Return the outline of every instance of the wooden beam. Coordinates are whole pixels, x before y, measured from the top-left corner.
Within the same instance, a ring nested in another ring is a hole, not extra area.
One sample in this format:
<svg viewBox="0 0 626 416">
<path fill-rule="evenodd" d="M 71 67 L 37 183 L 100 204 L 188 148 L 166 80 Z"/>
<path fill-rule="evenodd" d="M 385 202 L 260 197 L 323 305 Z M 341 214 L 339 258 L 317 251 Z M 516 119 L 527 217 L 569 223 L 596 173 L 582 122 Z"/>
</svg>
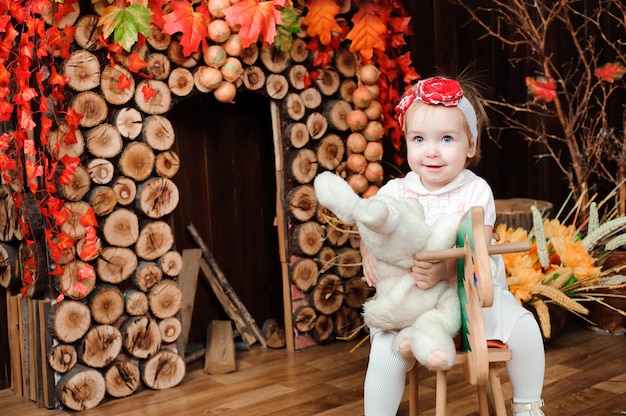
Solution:
<svg viewBox="0 0 626 416">
<path fill-rule="evenodd" d="M 181 333 L 176 342 L 179 355 L 185 359 L 186 348 L 188 340 L 194 306 L 197 287 L 198 275 L 200 268 L 200 262 L 202 255 L 201 249 L 186 249 L 182 251 L 183 266 L 181 272 L 178 277 L 178 282 L 182 292 L 183 299 L 180 313 Z"/>
</svg>

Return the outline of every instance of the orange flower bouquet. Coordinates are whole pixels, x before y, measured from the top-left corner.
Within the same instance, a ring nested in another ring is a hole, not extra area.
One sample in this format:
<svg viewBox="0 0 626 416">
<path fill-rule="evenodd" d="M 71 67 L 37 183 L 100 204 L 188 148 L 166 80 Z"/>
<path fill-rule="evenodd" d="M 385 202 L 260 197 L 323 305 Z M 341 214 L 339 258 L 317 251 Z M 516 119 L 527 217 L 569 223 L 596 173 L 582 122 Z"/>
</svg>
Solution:
<svg viewBox="0 0 626 416">
<path fill-rule="evenodd" d="M 622 265 L 608 270 L 603 270 L 602 263 L 608 252 L 626 243 L 626 233 L 614 236 L 626 227 L 626 217 L 619 217 L 600 223 L 597 213 L 596 204 L 592 201 L 588 219 L 586 223 L 586 235 L 583 234 L 583 229 L 562 223 L 558 218 L 543 218 L 536 206 L 531 208 L 533 216 L 533 227 L 530 232 L 522 228 L 509 228 L 504 224 L 499 224 L 495 230 L 499 237 L 499 243 L 521 242 L 531 240 L 533 244 L 530 252 L 503 254 L 509 288 L 519 303 L 535 311 L 545 338 L 549 339 L 552 334 L 549 304 L 557 305 L 591 323 L 586 317 L 589 311 L 585 306 L 585 302 L 599 302 L 625 316 L 626 312 L 615 308 L 605 302 L 606 296 L 623 296 L 596 292 L 600 289 L 626 287 L 626 276 L 610 276 L 626 266 Z"/>
</svg>

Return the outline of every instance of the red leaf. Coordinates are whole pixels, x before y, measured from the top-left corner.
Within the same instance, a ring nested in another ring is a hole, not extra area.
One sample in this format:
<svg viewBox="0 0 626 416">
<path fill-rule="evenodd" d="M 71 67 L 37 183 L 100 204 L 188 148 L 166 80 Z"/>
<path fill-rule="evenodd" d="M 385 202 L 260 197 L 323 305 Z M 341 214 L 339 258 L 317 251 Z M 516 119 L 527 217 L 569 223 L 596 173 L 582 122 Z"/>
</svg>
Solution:
<svg viewBox="0 0 626 416">
<path fill-rule="evenodd" d="M 78 277 L 82 280 L 87 279 L 95 279 L 95 273 L 94 268 L 91 264 L 85 263 L 81 269 L 78 273 Z M 75 284 L 81 284 L 82 286 L 82 283 L 78 282 Z M 83 294 L 86 295 L 86 292 Z"/>
<path fill-rule="evenodd" d="M 129 70 L 129 71 L 137 73 L 138 72 L 143 68 L 148 66 L 148 63 L 143 60 L 137 53 L 134 53 L 129 56 L 130 61 Z"/>
<path fill-rule="evenodd" d="M 12 115 L 14 110 L 14 106 L 5 99 L 4 98 L 0 100 L 0 121 L 3 122 L 9 121 Z"/>
<path fill-rule="evenodd" d="M 118 78 L 118 83 L 117 87 L 120 91 L 125 89 L 129 89 L 132 85 L 130 79 L 123 74 L 120 74 Z"/>
<path fill-rule="evenodd" d="M 147 102 L 153 97 L 156 95 L 156 90 L 151 87 L 147 84 L 142 87 L 142 90 L 141 90 L 144 97 L 144 101 Z"/>
<path fill-rule="evenodd" d="M 83 115 L 77 112 L 70 107 L 70 109 L 69 107 L 65 116 L 65 120 L 70 128 L 70 130 L 74 130 L 78 128 L 80 120 L 82 119 Z"/>
<path fill-rule="evenodd" d="M 192 5 L 186 0 L 172 0 L 169 4 L 173 11 L 163 17 L 165 23 L 163 27 L 163 32 L 171 35 L 179 32 L 183 33 L 179 44 L 183 47 L 183 55 L 188 56 L 199 49 L 200 42 L 206 43 L 206 38 L 208 34 L 208 24 L 210 21 L 210 15 L 208 9 L 207 2 L 201 2 L 201 4 L 195 11 Z"/>
<path fill-rule="evenodd" d="M 600 79 L 600 80 L 612 83 L 617 80 L 621 79 L 626 72 L 626 67 L 624 67 L 622 63 L 618 62 L 613 63 L 607 63 L 601 67 L 597 68 L 594 72 L 594 75 Z"/>
<path fill-rule="evenodd" d="M 86 212 L 79 220 L 79 221 L 83 226 L 88 227 L 93 227 L 98 225 L 97 219 L 96 219 L 94 210 L 90 208 L 86 210 Z"/>
<path fill-rule="evenodd" d="M 35 157 L 37 152 L 34 144 L 34 140 L 29 139 L 24 142 L 24 154 L 31 157 Z"/>
<path fill-rule="evenodd" d="M 163 10 L 164 6 L 168 4 L 168 1 L 164 0 L 148 0 L 148 7 L 153 13 L 151 17 L 154 24 L 162 30 L 165 23 L 164 16 L 164 12 Z"/>
<path fill-rule="evenodd" d="M 5 172 L 8 170 L 15 170 L 17 166 L 16 160 L 11 158 L 4 153 L 0 153 L 0 171 Z"/>
<path fill-rule="evenodd" d="M 53 65 L 50 77 L 50 84 L 53 85 L 57 85 L 64 86 L 69 82 L 70 78 L 71 77 L 64 76 L 64 75 L 57 72 L 56 68 Z"/>
<path fill-rule="evenodd" d="M 528 89 L 529 93 L 531 93 L 536 100 L 544 101 L 549 102 L 553 101 L 556 97 L 556 81 L 552 78 L 548 78 L 541 76 L 536 78 L 528 77 L 525 78 L 526 85 Z"/>
<path fill-rule="evenodd" d="M 262 36 L 262 41 L 270 44 L 274 42 L 274 38 L 277 34 L 276 29 L 276 25 L 282 24 L 280 11 L 276 9 L 276 6 L 283 7 L 285 4 L 285 0 L 272 0 L 268 1 L 252 0 L 240 0 L 224 10 L 225 20 L 232 26 L 240 25 L 240 30 L 238 33 L 241 39 L 243 48 L 246 48 L 253 43 L 256 43 Z"/>
</svg>

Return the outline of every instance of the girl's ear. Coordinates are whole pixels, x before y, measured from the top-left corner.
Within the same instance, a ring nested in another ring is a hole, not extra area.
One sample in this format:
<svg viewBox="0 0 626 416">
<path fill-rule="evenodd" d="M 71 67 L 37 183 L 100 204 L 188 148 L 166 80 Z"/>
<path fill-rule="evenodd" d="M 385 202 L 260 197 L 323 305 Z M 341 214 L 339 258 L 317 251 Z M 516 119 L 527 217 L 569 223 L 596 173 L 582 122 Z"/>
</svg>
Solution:
<svg viewBox="0 0 626 416">
<path fill-rule="evenodd" d="M 476 154 L 476 145 L 472 143 L 471 142 L 469 149 L 468 148 L 467 158 L 469 159 L 473 158 Z"/>
</svg>

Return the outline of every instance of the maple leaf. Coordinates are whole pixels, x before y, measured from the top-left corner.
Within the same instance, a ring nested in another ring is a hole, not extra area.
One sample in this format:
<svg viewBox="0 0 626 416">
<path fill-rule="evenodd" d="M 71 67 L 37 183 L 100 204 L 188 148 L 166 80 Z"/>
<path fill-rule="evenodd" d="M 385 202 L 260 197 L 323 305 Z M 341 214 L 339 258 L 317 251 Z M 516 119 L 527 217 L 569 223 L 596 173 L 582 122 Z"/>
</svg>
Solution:
<svg viewBox="0 0 626 416">
<path fill-rule="evenodd" d="M 549 102 L 553 101 L 556 97 L 556 82 L 553 78 L 549 78 L 541 76 L 536 78 L 526 77 L 525 80 L 529 93 L 533 95 L 536 100 Z"/>
<path fill-rule="evenodd" d="M 98 22 L 98 26 L 102 27 L 102 31 L 104 38 L 108 37 L 113 33 L 115 42 L 123 47 L 129 53 L 134 44 L 138 41 L 138 33 L 150 36 L 150 26 L 152 11 L 147 7 L 137 4 L 133 4 L 127 7 L 119 7 L 115 5 L 108 6 L 103 12 Z"/>
<path fill-rule="evenodd" d="M 337 32 L 341 32 L 341 28 L 336 21 L 336 16 L 340 11 L 339 5 L 333 0 L 312 0 L 307 2 L 308 12 L 303 22 L 304 26 L 308 26 L 307 33 L 309 37 L 319 36 L 320 42 L 325 45 L 329 43 L 331 39 L 333 31 Z"/>
<path fill-rule="evenodd" d="M 351 52 L 359 52 L 366 59 L 370 59 L 373 55 L 373 49 L 385 50 L 385 45 L 384 41 L 387 30 L 386 25 L 381 21 L 379 7 L 373 3 L 368 2 L 361 4 L 359 11 L 352 16 L 353 27 L 346 37 L 352 41 L 350 48 Z"/>
<path fill-rule="evenodd" d="M 298 19 L 299 15 L 295 9 L 291 8 L 283 8 L 281 11 L 282 24 L 277 26 L 277 34 L 274 39 L 274 44 L 279 50 L 288 51 L 291 47 L 293 43 L 293 35 L 301 32 L 300 25 Z"/>
<path fill-rule="evenodd" d="M 163 32 L 172 35 L 178 32 L 183 33 L 179 44 L 184 47 L 182 51 L 184 56 L 189 56 L 194 52 L 198 50 L 200 43 L 206 44 L 206 40 L 208 33 L 208 24 L 211 18 L 208 9 L 207 3 L 203 2 L 195 11 L 192 5 L 186 0 L 172 0 L 169 4 L 173 11 L 163 17 L 165 23 L 163 27 Z"/>
<path fill-rule="evenodd" d="M 281 13 L 275 6 L 283 7 L 285 4 L 285 0 L 272 0 L 268 1 L 250 0 L 243 0 L 233 4 L 224 10 L 225 20 L 232 26 L 240 25 L 239 35 L 241 39 L 243 48 L 246 48 L 252 44 L 257 42 L 261 36 L 263 42 L 272 44 L 277 33 L 276 26 L 282 24 Z"/>
<path fill-rule="evenodd" d="M 153 13 L 152 16 L 152 23 L 156 25 L 158 28 L 162 29 L 165 23 L 164 16 L 164 6 L 168 4 L 168 0 L 148 0 L 148 6 Z"/>
</svg>

